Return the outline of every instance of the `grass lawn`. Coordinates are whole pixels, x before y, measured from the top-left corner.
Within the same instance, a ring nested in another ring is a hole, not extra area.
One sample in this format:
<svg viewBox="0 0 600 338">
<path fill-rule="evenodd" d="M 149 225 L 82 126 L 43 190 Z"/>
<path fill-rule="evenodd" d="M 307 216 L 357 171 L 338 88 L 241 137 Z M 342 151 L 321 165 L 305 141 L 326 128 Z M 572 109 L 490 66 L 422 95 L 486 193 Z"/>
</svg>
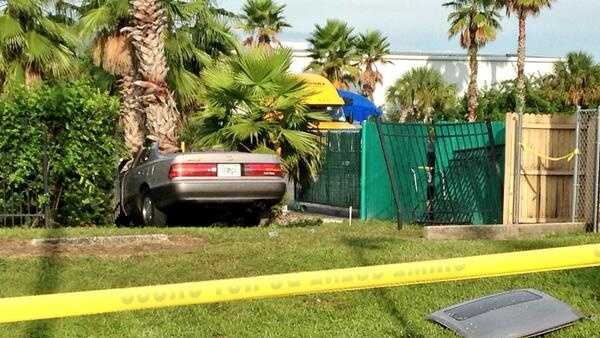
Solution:
<svg viewBox="0 0 600 338">
<path fill-rule="evenodd" d="M 146 252 L 129 256 L 72 255 L 41 257 L 0 257 L 0 297 L 194 281 L 277 273 L 414 261 L 592 243 L 600 243 L 600 235 L 575 235 L 534 240 L 508 241 L 428 241 L 421 238 L 418 228 L 398 231 L 392 223 L 376 222 L 356 223 L 351 226 L 344 224 L 327 224 L 317 227 L 289 228 L 181 228 L 153 229 L 78 228 L 51 230 L 51 235 L 79 236 L 85 235 L 149 233 L 185 234 L 203 239 L 202 244 L 183 251 Z M 515 288 L 537 288 L 565 301 L 591 317 L 550 336 L 555 337 L 600 337 L 600 267 L 578 270 L 476 280 L 250 301 L 127 312 L 4 325 L 0 325 L 0 336 L 61 337 L 288 337 L 296 336 L 325 337 L 337 336 L 372 337 L 432 337 L 450 336 L 449 332 L 423 318 L 432 311 L 468 299 Z M 49 229 L 0 229 L 0 241 L 24 239 L 47 236 Z"/>
</svg>

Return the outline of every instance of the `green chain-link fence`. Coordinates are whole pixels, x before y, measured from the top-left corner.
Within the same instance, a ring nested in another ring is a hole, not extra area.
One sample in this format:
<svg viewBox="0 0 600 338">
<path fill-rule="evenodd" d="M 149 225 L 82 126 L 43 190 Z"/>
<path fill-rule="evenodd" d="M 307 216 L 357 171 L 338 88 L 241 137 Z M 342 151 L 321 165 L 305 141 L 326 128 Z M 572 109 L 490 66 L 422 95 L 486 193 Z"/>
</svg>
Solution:
<svg viewBox="0 0 600 338">
<path fill-rule="evenodd" d="M 359 207 L 360 193 L 360 181 L 361 135 L 360 130 L 337 130 L 326 132 L 323 137 L 324 148 L 325 148 L 322 168 L 316 181 L 300 188 L 296 197 L 296 201 L 320 204 L 338 207 L 352 207 L 356 209 Z"/>
<path fill-rule="evenodd" d="M 500 222 L 502 201 L 503 136 L 504 128 L 503 123 L 445 123 L 433 124 L 411 123 L 398 124 L 390 123 L 366 123 L 363 129 L 363 171 L 361 197 L 361 215 L 362 219 L 377 218 L 396 218 L 405 223 L 434 223 L 438 224 L 457 223 L 490 224 Z"/>
</svg>

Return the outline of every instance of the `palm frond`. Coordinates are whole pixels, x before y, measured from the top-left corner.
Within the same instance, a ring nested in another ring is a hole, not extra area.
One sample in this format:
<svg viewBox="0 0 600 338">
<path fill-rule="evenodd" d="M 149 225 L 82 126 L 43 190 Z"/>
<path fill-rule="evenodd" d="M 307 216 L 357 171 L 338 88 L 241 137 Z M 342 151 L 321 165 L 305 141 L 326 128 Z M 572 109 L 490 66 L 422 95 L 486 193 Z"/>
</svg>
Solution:
<svg viewBox="0 0 600 338">
<path fill-rule="evenodd" d="M 297 130 L 281 129 L 280 131 L 281 135 L 285 140 L 288 143 L 294 148 L 295 152 L 302 154 L 310 154 L 315 152 L 319 150 L 318 136 L 304 131 Z"/>
<path fill-rule="evenodd" d="M 241 9 L 243 13 L 239 18 L 238 26 L 247 33 L 252 34 L 248 40 L 264 45 L 270 46 L 273 42 L 277 41 L 276 35 L 281 32 L 284 28 L 292 26 L 285 20 L 283 13 L 285 9 L 285 5 L 280 5 L 271 0 L 248 0 Z"/>
<path fill-rule="evenodd" d="M 108 73 L 119 76 L 131 75 L 133 68 L 133 62 L 132 47 L 128 38 L 123 33 L 115 33 L 115 34 L 104 36 L 95 40 L 92 52 L 92 57 L 94 64 L 100 66 Z"/>
<path fill-rule="evenodd" d="M 46 17 L 38 19 L 39 31 L 50 39 L 57 43 L 61 44 L 70 48 L 70 49 L 74 49 L 78 46 L 79 42 L 73 29 L 67 25 L 51 20 Z"/>
<path fill-rule="evenodd" d="M 217 144 L 226 144 L 229 148 L 244 151 L 262 151 L 266 148 L 281 155 L 285 170 L 293 177 L 312 174 L 320 162 L 320 145 L 315 135 L 310 132 L 310 122 L 319 119 L 327 120 L 327 117 L 316 113 L 309 113 L 303 103 L 309 94 L 303 81 L 289 73 L 291 57 L 290 51 L 283 49 L 267 50 L 263 48 L 244 50 L 238 55 L 234 55 L 205 67 L 202 77 L 206 89 L 203 94 L 205 109 L 192 116 L 190 124 L 186 128 L 185 139 L 196 144 L 206 146 Z"/>
<path fill-rule="evenodd" d="M 12 13 L 12 15 L 19 16 L 32 19 L 39 18 L 43 16 L 43 10 L 42 10 L 44 3 L 42 0 L 12 0 L 7 3 L 7 7 L 8 11 Z"/>
<path fill-rule="evenodd" d="M 90 10 L 79 20 L 78 29 L 82 37 L 92 38 L 96 38 L 97 35 L 105 34 L 106 35 L 114 33 L 117 29 L 118 18 L 114 14 L 110 6 L 105 5 Z"/>
<path fill-rule="evenodd" d="M 308 40 L 311 45 L 308 51 L 312 61 L 307 68 L 324 76 L 339 86 L 348 87 L 358 80 L 360 56 L 356 48 L 356 38 L 353 34 L 353 28 L 349 26 L 344 21 L 328 19 L 325 26 L 315 25 L 315 29 Z"/>
<path fill-rule="evenodd" d="M 6 14 L 0 16 L 0 46 L 5 50 L 15 50 L 21 48 L 25 44 L 24 37 L 24 31 L 19 21 L 12 17 Z"/>
<path fill-rule="evenodd" d="M 498 11 L 498 7 L 495 1 L 483 0 L 459 0 L 445 3 L 442 6 L 449 7 L 451 11 L 448 16 L 448 21 L 450 25 L 448 32 L 450 38 L 460 36 L 460 43 L 463 48 L 468 48 L 473 44 L 479 47 L 483 47 L 486 43 L 495 39 L 497 30 L 500 30 L 500 24 Z"/>
<path fill-rule="evenodd" d="M 210 56 L 202 50 L 196 47 L 194 43 L 192 33 L 188 30 L 183 28 L 176 31 L 175 33 L 168 36 L 165 42 L 165 53 L 170 65 L 176 65 L 183 66 L 191 64 L 198 67 L 202 65 L 210 64 L 212 60 Z"/>
<path fill-rule="evenodd" d="M 25 69 L 21 63 L 14 61 L 7 65 L 5 75 L 5 85 L 9 87 L 13 86 L 24 85 L 26 77 L 25 73 Z"/>
<path fill-rule="evenodd" d="M 185 67 L 176 67 L 170 69 L 167 76 L 167 80 L 170 88 L 174 88 L 177 99 L 182 107 L 187 107 L 198 108 L 200 105 L 200 100 L 202 96 L 202 83 L 200 77 L 184 68 Z"/>
<path fill-rule="evenodd" d="M 26 62 L 30 64 L 34 64 L 41 68 L 46 64 L 50 63 L 54 57 L 55 54 L 60 52 L 59 47 L 53 44 L 51 40 L 35 31 L 29 31 L 24 34 L 25 47 L 24 54 L 26 58 Z"/>
</svg>

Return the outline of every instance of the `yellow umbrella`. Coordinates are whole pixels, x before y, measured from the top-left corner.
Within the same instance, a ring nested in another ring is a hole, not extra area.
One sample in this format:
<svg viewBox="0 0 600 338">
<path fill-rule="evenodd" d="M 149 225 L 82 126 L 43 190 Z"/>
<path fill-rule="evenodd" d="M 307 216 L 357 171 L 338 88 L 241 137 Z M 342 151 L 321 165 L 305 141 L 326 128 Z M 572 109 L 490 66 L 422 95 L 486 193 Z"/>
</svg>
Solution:
<svg viewBox="0 0 600 338">
<path fill-rule="evenodd" d="M 334 85 L 326 78 L 320 75 L 312 73 L 302 73 L 297 76 L 307 83 L 307 89 L 313 94 L 306 98 L 304 103 L 309 106 L 340 106 L 344 105 L 344 101 L 339 95 Z"/>
</svg>

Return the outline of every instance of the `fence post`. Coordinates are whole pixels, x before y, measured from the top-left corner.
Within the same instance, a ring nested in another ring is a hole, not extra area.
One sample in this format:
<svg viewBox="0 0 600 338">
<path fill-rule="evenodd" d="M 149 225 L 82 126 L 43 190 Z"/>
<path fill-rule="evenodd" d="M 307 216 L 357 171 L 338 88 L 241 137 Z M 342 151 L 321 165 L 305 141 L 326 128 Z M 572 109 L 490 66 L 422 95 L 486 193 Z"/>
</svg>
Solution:
<svg viewBox="0 0 600 338">
<path fill-rule="evenodd" d="M 426 154 L 426 165 L 425 170 L 427 174 L 427 200 L 426 204 L 427 210 L 427 221 L 429 222 L 434 220 L 433 210 L 434 206 L 435 192 L 435 184 L 436 162 L 436 158 L 435 145 L 436 141 L 435 126 L 436 125 L 432 124 L 433 128 L 428 132 Z"/>
<path fill-rule="evenodd" d="M 49 170 L 48 143 L 46 143 L 44 147 L 42 175 L 43 175 L 43 185 L 44 193 L 46 197 L 46 204 L 44 208 L 44 226 L 49 227 L 51 223 L 51 214 L 50 209 L 51 211 L 49 192 L 49 181 L 48 183 Z"/>
<path fill-rule="evenodd" d="M 580 117 L 581 109 L 578 105 L 576 112 L 575 143 L 575 150 L 573 176 L 572 194 L 571 217 L 571 222 L 575 222 L 577 217 L 577 205 L 579 178 L 579 172 L 578 174 L 579 166 L 579 154 L 580 132 Z"/>
<path fill-rule="evenodd" d="M 494 167 L 494 173 L 496 176 L 496 181 L 500 188 L 498 189 L 499 195 L 499 201 L 502 202 L 503 200 L 502 179 L 500 165 L 496 151 L 496 147 L 495 138 L 493 131 L 491 119 L 487 118 L 486 121 L 486 125 L 488 136 L 489 149 L 488 151 Z M 500 213 L 499 217 L 501 218 L 502 216 Z"/>
<path fill-rule="evenodd" d="M 594 169 L 595 173 L 594 182 L 593 212 L 593 231 L 598 232 L 598 228 L 599 196 L 598 197 L 599 189 L 599 185 L 600 163 L 600 107 L 598 107 L 596 117 L 596 149 L 595 165 Z"/>
<path fill-rule="evenodd" d="M 400 203 L 398 199 L 397 192 L 397 187 L 396 183 L 395 176 L 391 167 L 390 159 L 388 157 L 384 144 L 384 140 L 381 129 L 381 123 L 379 119 L 376 122 L 376 126 L 378 135 L 380 142 L 382 151 L 386 165 L 394 199 L 396 206 L 397 219 L 398 229 L 402 229 L 403 225 L 403 222 L 400 209 L 401 208 Z"/>
<path fill-rule="evenodd" d="M 520 220 L 520 202 L 521 191 L 520 187 L 521 173 L 521 163 L 522 151 L 521 147 L 523 128 L 523 118 L 524 116 L 522 112 L 517 113 L 517 123 L 516 123 L 514 151 L 515 156 L 513 186 L 513 224 L 519 224 Z"/>
<path fill-rule="evenodd" d="M 490 118 L 486 119 L 486 125 L 488 137 L 489 149 L 490 156 L 495 166 L 495 172 L 498 179 L 499 181 L 500 179 L 500 175 L 501 171 L 499 165 L 496 151 L 496 147 L 495 138 L 493 132 L 492 124 Z"/>
</svg>

